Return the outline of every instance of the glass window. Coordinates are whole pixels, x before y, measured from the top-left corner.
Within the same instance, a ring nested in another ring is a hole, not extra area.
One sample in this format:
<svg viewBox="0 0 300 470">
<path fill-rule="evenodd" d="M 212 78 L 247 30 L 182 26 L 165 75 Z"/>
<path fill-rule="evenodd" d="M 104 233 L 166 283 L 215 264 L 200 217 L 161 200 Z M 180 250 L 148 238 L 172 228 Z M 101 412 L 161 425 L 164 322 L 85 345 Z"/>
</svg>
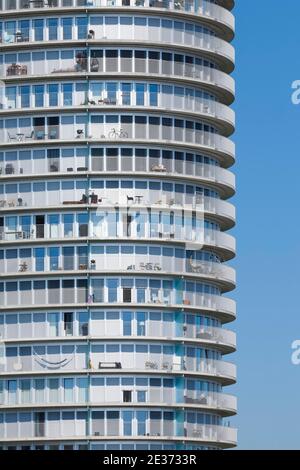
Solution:
<svg viewBox="0 0 300 470">
<path fill-rule="evenodd" d="M 121 87 L 122 105 L 130 105 L 131 103 L 131 96 L 132 84 L 130 83 L 123 83 L 122 82 Z"/>
<path fill-rule="evenodd" d="M 43 24 L 44 26 L 44 20 L 40 19 L 34 19 L 33 22 L 34 40 L 37 41 L 43 41 L 44 39 L 44 29 Z"/>
<path fill-rule="evenodd" d="M 88 21 L 87 17 L 78 17 L 76 18 L 77 34 L 77 38 L 80 39 L 87 39 L 87 29 Z"/>
<path fill-rule="evenodd" d="M 137 393 L 137 401 L 140 402 L 146 402 L 146 391 L 144 390 L 138 390 Z"/>
<path fill-rule="evenodd" d="M 119 281 L 118 279 L 109 279 L 107 280 L 108 296 L 108 302 L 117 302 L 117 295 L 118 291 Z"/>
<path fill-rule="evenodd" d="M 58 403 L 59 401 L 59 379 L 55 378 L 51 378 L 50 380 L 49 378 L 49 399 L 50 403 Z"/>
<path fill-rule="evenodd" d="M 8 404 L 12 405 L 17 403 L 17 381 L 15 380 L 8 380 L 7 383 L 8 400 Z"/>
<path fill-rule="evenodd" d="M 73 402 L 74 400 L 74 379 L 72 378 L 65 378 L 64 380 L 63 378 L 64 396 L 64 402 Z"/>
<path fill-rule="evenodd" d="M 132 333 L 132 312 L 123 312 L 123 335 L 128 336 L 130 336 Z"/>
<path fill-rule="evenodd" d="M 79 402 L 86 402 L 88 399 L 88 390 L 89 392 L 88 383 L 88 379 L 86 378 L 78 378 L 77 381 L 77 391 L 78 395 L 77 398 Z"/>
<path fill-rule="evenodd" d="M 72 94 L 73 86 L 71 83 L 67 83 L 62 85 L 63 100 L 63 104 L 64 106 L 68 106 L 72 105 Z"/>
<path fill-rule="evenodd" d="M 30 381 L 29 379 L 25 379 L 20 381 L 21 398 L 21 402 L 24 403 L 30 403 L 31 401 L 31 386 Z"/>
<path fill-rule="evenodd" d="M 158 100 L 159 86 L 155 84 L 150 84 L 149 87 L 149 105 L 152 106 L 158 106 Z"/>
<path fill-rule="evenodd" d="M 49 106 L 58 106 L 58 85 L 56 84 L 49 84 L 48 87 Z"/>
<path fill-rule="evenodd" d="M 61 21 L 63 33 L 63 39 L 66 40 L 72 39 L 72 18 L 62 18 Z"/>
<path fill-rule="evenodd" d="M 137 83 L 135 86 L 136 100 L 136 105 L 139 106 L 144 106 L 145 102 L 145 93 L 146 85 L 141 83 Z"/>
<path fill-rule="evenodd" d="M 48 39 L 51 40 L 57 40 L 58 38 L 58 19 L 56 18 L 49 18 L 48 20 L 47 18 L 48 35 Z"/>
<path fill-rule="evenodd" d="M 124 411 L 122 412 L 123 422 L 123 432 L 125 436 L 131 436 L 132 434 L 132 426 L 133 412 L 131 411 Z"/>
<path fill-rule="evenodd" d="M 33 94 L 34 106 L 37 107 L 43 107 L 44 105 L 44 85 L 34 85 L 33 88 Z"/>
<path fill-rule="evenodd" d="M 45 399 L 45 380 L 43 379 L 35 379 L 34 382 L 34 389 L 35 391 L 34 402 L 41 403 L 43 403 Z"/>
</svg>

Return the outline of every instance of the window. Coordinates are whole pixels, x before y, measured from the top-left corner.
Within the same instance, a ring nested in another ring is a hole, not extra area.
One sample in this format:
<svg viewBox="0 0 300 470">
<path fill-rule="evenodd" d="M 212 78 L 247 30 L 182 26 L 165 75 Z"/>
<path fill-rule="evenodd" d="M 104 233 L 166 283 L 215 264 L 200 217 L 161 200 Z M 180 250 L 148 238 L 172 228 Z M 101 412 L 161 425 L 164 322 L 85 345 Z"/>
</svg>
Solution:
<svg viewBox="0 0 300 470">
<path fill-rule="evenodd" d="M 137 434 L 140 436 L 145 436 L 146 434 L 146 422 L 148 413 L 145 411 L 138 411 L 136 412 L 137 426 Z"/>
<path fill-rule="evenodd" d="M 130 390 L 123 390 L 123 402 L 126 403 L 132 402 L 132 391 Z"/>
<path fill-rule="evenodd" d="M 131 288 L 123 288 L 123 302 L 126 303 L 131 303 L 132 299 L 131 301 Z"/>
<path fill-rule="evenodd" d="M 122 82 L 121 87 L 122 105 L 130 105 L 131 103 L 131 93 L 132 85 L 129 83 L 123 83 Z"/>
<path fill-rule="evenodd" d="M 77 34 L 77 38 L 80 39 L 87 39 L 87 17 L 78 17 L 76 18 Z"/>
<path fill-rule="evenodd" d="M 88 331 L 88 313 L 86 312 L 80 312 L 78 318 L 78 325 L 79 335 L 82 336 L 86 336 L 89 334 Z"/>
<path fill-rule="evenodd" d="M 34 382 L 34 388 L 35 392 L 34 401 L 36 403 L 43 403 L 45 399 L 45 380 L 43 379 L 35 379 Z"/>
<path fill-rule="evenodd" d="M 45 89 L 44 85 L 35 85 L 31 88 L 33 88 L 33 94 L 34 106 L 37 108 L 42 108 L 44 105 L 44 89 Z"/>
<path fill-rule="evenodd" d="M 56 84 L 51 84 L 47 86 L 48 90 L 48 94 L 49 106 L 58 106 L 58 85 Z"/>
<path fill-rule="evenodd" d="M 58 403 L 59 401 L 59 379 L 55 378 L 51 378 L 53 379 L 49 379 L 49 399 L 50 403 Z"/>
<path fill-rule="evenodd" d="M 64 324 L 64 332 L 66 336 L 72 336 L 73 334 L 73 313 L 71 312 L 66 312 L 63 314 Z"/>
<path fill-rule="evenodd" d="M 88 379 L 86 378 L 78 378 L 77 381 L 77 398 L 79 402 L 86 402 L 88 399 L 89 388 L 88 385 Z"/>
<path fill-rule="evenodd" d="M 4 403 L 4 381 L 2 380 L 0 380 L 0 405 L 3 405 Z"/>
<path fill-rule="evenodd" d="M 146 402 L 146 391 L 144 390 L 138 390 L 137 393 L 137 401 L 140 402 Z"/>
<path fill-rule="evenodd" d="M 139 106 L 144 106 L 145 100 L 145 84 L 138 83 L 135 85 L 136 97 L 136 105 Z"/>
<path fill-rule="evenodd" d="M 20 89 L 21 107 L 24 108 L 30 107 L 30 86 L 25 85 L 27 86 L 22 86 L 18 89 Z"/>
<path fill-rule="evenodd" d="M 50 313 L 48 314 L 49 330 L 49 335 L 53 337 L 55 336 L 59 336 L 59 314 L 57 313 Z"/>
<path fill-rule="evenodd" d="M 149 87 L 149 105 L 152 106 L 158 106 L 158 98 L 159 86 L 155 84 L 150 84 Z"/>
<path fill-rule="evenodd" d="M 117 436 L 119 433 L 119 419 L 120 413 L 117 411 L 107 411 L 107 435 L 113 436 Z"/>
<path fill-rule="evenodd" d="M 45 435 L 45 412 L 37 412 L 34 414 L 35 430 L 35 437 L 44 437 Z"/>
<path fill-rule="evenodd" d="M 123 312 L 123 335 L 126 336 L 130 336 L 132 333 L 132 313 L 130 312 Z M 123 292 L 125 290 L 124 288 Z M 129 289 L 130 291 L 132 290 L 130 289 Z"/>
<path fill-rule="evenodd" d="M 63 33 L 63 39 L 66 40 L 72 39 L 72 18 L 62 18 L 61 21 Z"/>
<path fill-rule="evenodd" d="M 65 378 L 64 380 L 63 378 L 64 396 L 64 402 L 69 402 L 69 403 L 74 401 L 74 379 L 72 378 Z"/>
<path fill-rule="evenodd" d="M 123 417 L 123 432 L 125 436 L 131 436 L 132 434 L 132 424 L 133 412 L 131 411 L 123 411 L 122 415 Z"/>
<path fill-rule="evenodd" d="M 31 401 L 31 389 L 30 380 L 26 379 L 20 381 L 21 397 L 21 402 L 24 403 L 30 403 Z"/>
<path fill-rule="evenodd" d="M 51 18 L 47 20 L 48 32 L 48 38 L 50 41 L 53 40 L 57 40 L 58 38 L 58 19 L 54 18 Z"/>
<path fill-rule="evenodd" d="M 146 334 L 145 328 L 145 324 L 146 314 L 143 312 L 138 312 L 137 315 L 137 335 L 140 336 L 145 336 Z"/>
<path fill-rule="evenodd" d="M 65 83 L 67 84 L 62 84 L 63 103 L 63 106 L 71 106 L 72 104 L 72 93 L 73 85 L 70 83 Z"/>
<path fill-rule="evenodd" d="M 15 380 L 8 380 L 7 384 L 8 398 L 8 403 L 9 405 L 13 405 L 17 403 L 17 381 Z"/>
<path fill-rule="evenodd" d="M 107 280 L 108 296 L 108 302 L 117 302 L 118 292 L 118 287 L 119 283 L 118 279 L 109 279 Z"/>
<path fill-rule="evenodd" d="M 33 22 L 34 40 L 37 41 L 43 41 L 44 39 L 44 30 L 43 26 L 44 24 L 44 20 L 40 19 L 34 19 Z"/>
</svg>

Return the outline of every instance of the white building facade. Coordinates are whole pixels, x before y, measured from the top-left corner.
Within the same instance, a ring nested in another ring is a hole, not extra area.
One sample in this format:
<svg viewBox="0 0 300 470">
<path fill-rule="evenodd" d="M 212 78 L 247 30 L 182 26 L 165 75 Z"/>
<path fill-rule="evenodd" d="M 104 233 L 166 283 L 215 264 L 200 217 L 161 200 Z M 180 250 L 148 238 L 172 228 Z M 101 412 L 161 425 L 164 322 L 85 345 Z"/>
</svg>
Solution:
<svg viewBox="0 0 300 470">
<path fill-rule="evenodd" d="M 235 319 L 235 303 L 226 294 L 235 288 L 235 272 L 228 262 L 235 256 L 235 240 L 228 232 L 235 224 L 235 208 L 228 200 L 235 192 L 235 178 L 230 169 L 236 158 L 231 136 L 234 131 L 234 113 L 230 107 L 234 99 L 234 49 L 230 43 L 234 35 L 233 0 L 0 0 L 0 341 L 0 449 L 179 450 L 222 449 L 236 446 L 236 430 L 230 427 L 228 419 L 236 413 L 236 398 L 225 390 L 236 381 L 236 368 L 225 356 L 235 351 L 236 337 L 229 324 Z"/>
</svg>

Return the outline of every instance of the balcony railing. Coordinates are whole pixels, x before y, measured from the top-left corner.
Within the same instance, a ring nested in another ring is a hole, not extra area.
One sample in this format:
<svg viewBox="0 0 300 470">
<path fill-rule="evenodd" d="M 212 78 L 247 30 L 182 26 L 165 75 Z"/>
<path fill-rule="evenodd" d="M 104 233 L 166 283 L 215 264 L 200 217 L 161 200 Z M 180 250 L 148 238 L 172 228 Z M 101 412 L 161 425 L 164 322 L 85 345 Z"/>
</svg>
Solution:
<svg viewBox="0 0 300 470">
<path fill-rule="evenodd" d="M 96 58 L 85 58 L 83 64 L 81 59 L 75 59 L 68 62 L 62 61 L 57 61 L 55 66 L 52 65 L 51 61 L 47 62 L 41 61 L 21 63 L 21 62 L 12 63 L 6 66 L 0 65 L 0 78 L 13 77 L 33 77 L 53 75 L 60 77 L 64 74 L 68 76 L 75 74 L 83 74 L 85 77 L 88 71 L 95 77 L 112 74 L 116 77 L 125 75 L 129 77 L 138 77 L 148 75 L 152 78 L 171 77 L 181 80 L 185 78 L 198 82 L 202 82 L 208 85 L 221 88 L 232 96 L 234 93 L 234 81 L 231 76 L 219 70 L 203 66 L 199 64 L 191 65 L 183 65 L 181 62 L 172 66 L 167 61 L 165 66 L 163 61 L 153 60 L 152 63 L 142 59 L 139 62 L 135 61 L 134 65 L 121 65 L 119 69 L 117 58 L 112 67 L 103 67 L 103 62 Z"/>
<path fill-rule="evenodd" d="M 114 358 L 105 357 L 101 354 L 92 353 L 87 365 L 85 357 L 79 356 L 73 354 L 65 356 L 57 354 L 54 359 L 49 355 L 42 355 L 34 354 L 25 358 L 19 357 L 6 358 L 0 366 L 1 373 L 16 373 L 16 369 L 20 372 L 46 372 L 50 370 L 60 372 L 88 370 L 91 371 L 111 371 L 115 369 L 120 373 L 126 372 L 133 373 L 147 372 L 182 373 L 212 376 L 218 376 L 234 382 L 236 378 L 236 367 L 234 364 L 220 360 L 204 359 L 197 361 L 193 358 L 179 359 L 174 359 L 170 357 L 158 359 L 154 357 L 149 358 L 147 355 L 143 354 L 121 356 L 118 354 L 114 354 Z"/>
<path fill-rule="evenodd" d="M 164 421 L 163 425 L 160 420 L 143 424 L 144 428 L 144 432 L 131 429 L 130 435 L 124 433 L 124 423 L 113 419 L 105 421 L 96 419 L 94 423 L 91 419 L 92 428 L 91 435 L 87 435 L 87 426 L 86 419 L 78 418 L 77 420 L 69 421 L 70 425 L 66 430 L 63 425 L 58 413 L 57 419 L 51 422 L 52 426 L 46 426 L 45 422 L 39 423 L 35 422 L 33 418 L 27 422 L 26 431 L 26 435 L 23 430 L 23 427 L 19 426 L 14 436 L 11 435 L 6 425 L 3 426 L 1 441 L 2 444 L 24 442 L 28 445 L 29 439 L 34 441 L 40 438 L 45 441 L 52 440 L 56 442 L 77 440 L 100 441 L 118 441 L 121 439 L 136 439 L 142 444 L 143 441 L 154 441 L 153 444 L 158 441 L 162 440 L 170 443 L 178 441 L 181 443 L 185 439 L 195 441 L 198 445 L 203 442 L 224 447 L 234 447 L 237 442 L 237 433 L 236 429 L 219 425 L 208 425 L 196 424 L 193 427 L 189 422 L 185 428 L 183 422 L 180 428 L 175 427 L 175 421 Z"/>
<path fill-rule="evenodd" d="M 133 392 L 130 400 L 123 402 L 122 390 L 116 394 L 111 395 L 111 391 L 99 390 L 104 399 L 100 400 L 95 388 L 92 386 L 89 392 L 86 388 L 86 394 L 91 396 L 91 400 L 86 399 L 79 394 L 76 397 L 76 401 L 66 401 L 58 391 L 59 399 L 55 402 L 49 400 L 42 399 L 31 390 L 26 397 L 19 393 L 13 398 L 6 393 L 0 405 L 0 409 L 10 409 L 29 406 L 33 407 L 46 406 L 50 404 L 58 407 L 62 405 L 75 406 L 79 405 L 100 407 L 104 405 L 108 407 L 126 403 L 126 407 L 132 407 L 153 404 L 160 404 L 162 407 L 175 405 L 184 407 L 186 405 L 197 407 L 210 408 L 229 411 L 233 413 L 237 410 L 237 401 L 235 396 L 223 393 L 211 392 L 193 392 L 188 390 L 181 400 L 172 389 L 157 389 L 155 395 L 151 393 L 151 389 L 145 389 L 145 402 L 135 399 L 135 389 Z"/>
<path fill-rule="evenodd" d="M 207 326 L 206 325 L 198 326 L 191 324 L 182 324 L 174 322 L 166 324 L 149 320 L 143 325 L 139 325 L 138 334 L 131 332 L 130 338 L 141 341 L 147 339 L 148 342 L 152 338 L 161 338 L 165 339 L 176 338 L 185 339 L 189 341 L 196 339 L 207 343 L 216 343 L 222 346 L 230 347 L 230 349 L 235 349 L 236 345 L 236 335 L 233 331 L 222 328 Z M 55 332 L 50 324 L 45 325 L 43 332 L 40 332 L 40 337 L 46 339 L 58 339 L 62 337 L 69 336 L 79 339 L 84 339 L 83 337 L 88 336 L 92 339 L 109 338 L 119 342 L 127 338 L 123 334 L 123 325 L 120 321 L 117 328 L 114 324 L 114 329 L 107 330 L 102 322 L 96 325 L 92 322 L 90 326 L 86 323 L 78 324 L 75 322 L 59 322 Z M 1 329 L 1 336 L 3 340 L 7 342 L 19 339 L 30 341 L 37 336 L 34 326 L 28 327 L 25 335 L 21 324 L 16 324 L 13 333 L 9 325 L 4 325 Z"/>
<path fill-rule="evenodd" d="M 101 96 L 93 96 L 83 99 L 75 95 L 66 102 L 61 95 L 58 95 L 57 104 L 53 105 L 47 104 L 44 100 L 44 106 L 40 109 L 56 109 L 78 107 L 89 107 L 91 111 L 98 109 L 98 106 L 107 108 L 111 107 L 116 108 L 129 108 L 133 110 L 149 108 L 149 110 L 177 111 L 189 113 L 200 114 L 221 120 L 234 127 L 234 111 L 227 106 L 215 101 L 201 98 L 189 97 L 178 97 L 172 94 L 157 93 L 157 105 L 152 105 L 147 96 L 143 102 L 144 104 L 139 106 L 136 95 L 132 93 L 125 97 L 124 94 L 118 92 L 114 98 L 109 98 L 105 95 Z M 16 95 L 14 102 L 5 100 L 0 111 L 12 110 L 28 111 L 38 109 L 38 106 L 34 106 L 33 94 L 27 107 L 22 106 L 20 97 Z M 35 132 L 22 135 L 20 133 L 18 139 L 22 141 L 45 138 L 48 136 L 41 130 L 41 133 Z M 16 136 L 13 133 L 11 141 Z"/>
<path fill-rule="evenodd" d="M 51 192 L 46 191 L 43 195 L 43 199 L 39 199 L 39 195 L 33 196 L 34 193 L 21 193 L 18 198 L 0 199 L 0 208 L 15 208 L 30 207 L 28 208 L 40 207 L 45 203 L 47 207 L 72 206 L 88 205 L 95 209 L 100 208 L 114 209 L 117 206 L 129 211 L 134 211 L 136 206 L 152 209 L 154 214 L 158 208 L 166 209 L 171 207 L 174 211 L 182 209 L 186 210 L 186 216 L 189 217 L 191 211 L 197 211 L 197 220 L 198 230 L 203 230 L 203 222 L 205 214 L 212 214 L 219 217 L 230 220 L 234 225 L 235 215 L 235 208 L 231 203 L 217 198 L 197 196 L 187 194 L 176 197 L 177 201 L 173 198 L 167 199 L 165 195 L 159 191 L 156 192 L 155 198 L 161 196 L 162 199 L 154 200 L 154 191 L 148 190 L 141 190 L 141 194 L 121 194 L 115 191 L 107 191 L 103 190 L 99 195 L 93 192 L 88 196 L 81 194 L 81 198 L 76 199 L 76 193 L 74 199 L 60 200 L 63 195 L 63 191 L 58 190 L 54 196 Z M 127 235 L 131 232 L 130 227 L 127 225 Z M 155 225 L 153 225 L 151 230 L 155 231 Z M 126 226 L 124 223 L 124 231 Z"/>
<path fill-rule="evenodd" d="M 65 174 L 72 173 L 90 172 L 91 174 L 96 173 L 101 173 L 125 174 L 155 174 L 173 176 L 177 178 L 179 174 L 182 178 L 188 177 L 209 179 L 213 182 L 234 189 L 235 185 L 235 176 L 228 170 L 218 166 L 194 162 L 182 162 L 182 167 L 180 171 L 176 171 L 175 164 L 169 162 L 169 166 L 159 162 L 155 165 L 151 165 L 146 162 L 144 170 L 138 168 L 138 164 L 133 162 L 131 166 L 128 166 L 128 169 L 120 168 L 119 162 L 113 170 L 109 168 L 109 164 L 99 166 L 98 158 L 92 159 L 91 164 L 85 162 L 81 167 L 74 161 L 71 167 L 67 167 L 63 160 L 59 158 L 52 159 L 40 159 L 37 168 L 35 159 L 22 160 L 0 164 L 0 177 L 7 178 L 22 175 L 27 175 L 32 176 L 38 173 L 40 175 L 52 173 L 61 173 Z"/>
<path fill-rule="evenodd" d="M 65 271 L 95 271 L 98 273 L 103 273 L 107 272 L 114 273 L 122 272 L 128 274 L 143 273 L 151 275 L 164 273 L 178 275 L 191 274 L 220 280 L 234 284 L 235 282 L 235 271 L 230 267 L 220 263 L 201 260 L 198 261 L 193 259 L 173 258 L 161 256 L 139 255 L 131 254 L 130 257 L 123 255 L 117 256 L 117 260 L 108 254 L 93 255 L 93 258 L 84 257 L 57 255 L 59 256 L 28 259 L 17 258 L 4 260 L 0 260 L 1 277 L 18 273 L 26 273 L 30 274 L 38 272 L 43 273 Z"/>
<path fill-rule="evenodd" d="M 190 0 L 19 0 L 11 1 L 5 0 L 2 9 L 6 11 L 36 9 L 61 8 L 66 9 L 76 7 L 83 9 L 97 7 L 106 8 L 110 9 L 123 7 L 142 8 L 151 8 L 175 11 L 178 12 L 184 12 L 206 17 L 210 20 L 213 20 L 221 23 L 232 30 L 234 29 L 234 18 L 231 12 L 224 8 L 208 1 L 201 0 L 197 2 Z"/>
<path fill-rule="evenodd" d="M 97 41 L 124 41 L 128 40 L 129 42 L 136 41 L 140 43 L 147 43 L 151 44 L 156 43 L 167 45 L 178 45 L 182 47 L 184 45 L 193 48 L 201 49 L 208 52 L 222 56 L 233 63 L 234 61 L 234 49 L 231 44 L 211 34 L 190 31 L 188 35 L 183 33 L 181 38 L 179 32 L 171 28 L 166 29 L 157 27 L 154 29 L 150 26 L 145 26 L 142 36 L 134 24 L 131 24 L 130 31 L 124 28 L 120 31 L 108 26 L 103 30 L 92 29 L 94 25 L 87 26 L 87 32 L 86 37 L 73 37 L 72 41 L 84 42 L 85 45 L 88 41 L 92 45 L 97 43 Z M 59 41 L 67 41 L 62 37 L 58 37 L 54 40 L 50 38 L 46 39 L 46 29 L 33 27 L 35 28 L 24 30 L 4 31 L 2 37 L 0 37 L 0 44 L 11 47 L 16 44 L 37 43 L 35 42 L 44 43 Z M 34 31 L 36 36 L 34 38 Z"/>
<path fill-rule="evenodd" d="M 108 229 L 100 227 L 91 227 L 89 231 L 88 224 L 84 224 L 78 227 L 74 227 L 72 223 L 64 226 L 50 227 L 43 225 L 24 226 L 19 228 L 6 229 L 5 231 L 0 231 L 0 241 L 6 242 L 17 241 L 45 239 L 56 239 L 87 238 L 101 240 L 107 240 L 111 241 L 116 240 L 147 240 L 147 239 L 176 241 L 185 242 L 190 242 L 195 248 L 199 249 L 199 246 L 204 244 L 208 246 L 212 246 L 225 249 L 231 252 L 235 252 L 235 239 L 227 233 L 216 231 L 218 230 L 205 229 L 204 232 L 195 231 L 187 227 L 166 228 L 157 226 L 154 230 L 149 227 L 145 227 L 144 233 L 137 233 L 134 228 L 130 233 L 122 229 L 118 233 L 116 228 Z"/>
</svg>

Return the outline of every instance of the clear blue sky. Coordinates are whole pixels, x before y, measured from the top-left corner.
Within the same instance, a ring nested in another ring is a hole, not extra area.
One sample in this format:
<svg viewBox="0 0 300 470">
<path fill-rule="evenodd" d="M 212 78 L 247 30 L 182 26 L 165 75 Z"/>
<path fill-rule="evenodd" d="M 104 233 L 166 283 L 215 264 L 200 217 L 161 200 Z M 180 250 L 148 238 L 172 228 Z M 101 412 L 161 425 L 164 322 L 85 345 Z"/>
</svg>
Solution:
<svg viewBox="0 0 300 470">
<path fill-rule="evenodd" d="M 233 356 L 238 364 L 238 385 L 233 388 L 239 399 L 239 416 L 229 421 L 239 428 L 239 449 L 300 449 L 300 366 L 291 365 L 291 342 L 300 337 L 300 107 L 291 104 L 291 83 L 300 78 L 300 0 L 237 0 L 235 9 L 236 21 L 236 37 L 235 42 L 237 61 L 235 76 L 237 83 L 237 98 L 235 106 L 237 114 L 237 130 L 234 138 L 237 145 L 237 163 L 234 169 L 237 176 L 237 195 L 233 200 L 237 207 L 238 224 L 234 232 L 238 240 L 238 256 L 235 264 L 238 274 L 238 287 L 233 296 L 238 301 L 238 319 L 236 326 L 238 337 L 238 353 Z"/>
</svg>

